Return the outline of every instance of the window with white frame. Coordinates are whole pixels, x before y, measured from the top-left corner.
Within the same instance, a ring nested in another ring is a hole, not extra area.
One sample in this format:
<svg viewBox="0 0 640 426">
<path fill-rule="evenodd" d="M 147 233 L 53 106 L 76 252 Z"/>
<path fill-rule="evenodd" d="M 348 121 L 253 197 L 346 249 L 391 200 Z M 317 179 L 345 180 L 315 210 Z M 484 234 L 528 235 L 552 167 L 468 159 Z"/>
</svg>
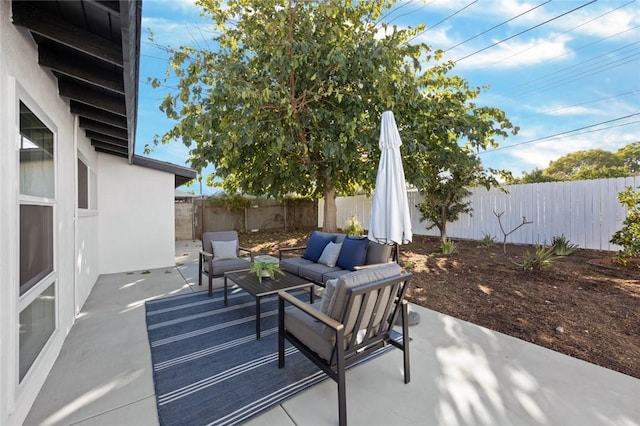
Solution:
<svg viewBox="0 0 640 426">
<path fill-rule="evenodd" d="M 54 134 L 21 100 L 19 123 L 20 138 L 19 169 L 20 178 L 19 235 L 20 272 L 19 279 L 19 380 L 22 380 L 48 341 L 56 326 L 56 280 L 54 240 L 55 197 L 55 173 L 56 167 Z"/>
<path fill-rule="evenodd" d="M 77 176 L 78 188 L 77 201 L 78 209 L 93 210 L 97 210 L 97 175 L 93 169 L 89 166 L 87 161 L 78 153 L 77 168 Z"/>
</svg>

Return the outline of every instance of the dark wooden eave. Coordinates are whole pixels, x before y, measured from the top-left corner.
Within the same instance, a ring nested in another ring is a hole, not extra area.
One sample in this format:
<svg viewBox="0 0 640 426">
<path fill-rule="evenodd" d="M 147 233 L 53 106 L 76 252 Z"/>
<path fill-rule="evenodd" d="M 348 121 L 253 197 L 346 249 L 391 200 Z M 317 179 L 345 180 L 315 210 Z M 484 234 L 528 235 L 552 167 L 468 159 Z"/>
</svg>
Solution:
<svg viewBox="0 0 640 426">
<path fill-rule="evenodd" d="M 54 0 L 44 1 L 12 0 L 12 16 L 14 25 L 25 28 L 31 35 L 38 46 L 38 62 L 41 67 L 49 69 L 57 79 L 60 96 L 69 99 L 71 113 L 79 116 L 79 126 L 84 129 L 96 151 L 126 158 L 131 163 L 155 168 L 176 174 L 176 183 L 189 181 L 195 177 L 195 171 L 179 166 L 168 167 L 169 163 L 136 160 L 143 157 L 135 157 L 135 139 L 137 114 L 141 18 L 142 4 L 141 0 L 102 1 L 98 0 Z"/>
<path fill-rule="evenodd" d="M 103 137 L 91 138 L 96 151 L 112 153 L 112 144 L 102 139 L 116 137 L 124 140 L 125 156 L 131 161 L 135 148 L 141 13 L 141 1 L 54 0 L 40 1 L 12 0 L 12 23 L 28 30 L 37 44 L 39 65 L 50 70 L 57 79 L 60 96 L 70 100 L 71 113 L 79 115 L 79 126 Z M 122 147 L 118 148 L 114 155 L 123 156 Z"/>
</svg>

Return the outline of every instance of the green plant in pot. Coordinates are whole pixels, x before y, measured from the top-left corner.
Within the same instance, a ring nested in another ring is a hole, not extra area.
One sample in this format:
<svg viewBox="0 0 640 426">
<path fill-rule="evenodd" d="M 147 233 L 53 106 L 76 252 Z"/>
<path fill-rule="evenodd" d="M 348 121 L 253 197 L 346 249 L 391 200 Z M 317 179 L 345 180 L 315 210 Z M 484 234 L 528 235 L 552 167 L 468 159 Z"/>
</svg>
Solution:
<svg viewBox="0 0 640 426">
<path fill-rule="evenodd" d="M 250 271 L 251 272 L 255 273 L 261 284 L 263 278 L 275 278 L 275 274 L 278 273 L 284 276 L 284 272 L 280 268 L 278 263 L 267 261 L 255 261 L 251 264 Z"/>
</svg>

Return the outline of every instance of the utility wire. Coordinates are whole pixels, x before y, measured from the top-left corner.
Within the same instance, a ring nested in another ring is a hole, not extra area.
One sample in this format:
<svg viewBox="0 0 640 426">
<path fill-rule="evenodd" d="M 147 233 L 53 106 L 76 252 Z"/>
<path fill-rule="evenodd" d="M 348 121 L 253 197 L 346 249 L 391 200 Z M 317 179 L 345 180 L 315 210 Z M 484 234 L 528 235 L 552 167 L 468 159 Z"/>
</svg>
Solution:
<svg viewBox="0 0 640 426">
<path fill-rule="evenodd" d="M 637 0 L 632 0 L 616 8 L 610 10 L 594 18 L 587 21 L 568 30 L 558 34 L 547 40 L 554 40 L 559 37 L 575 30 L 581 27 L 597 20 L 615 11 L 625 7 L 632 3 L 633 3 Z M 541 42 L 499 60 L 493 63 L 492 65 L 495 65 L 505 61 L 521 54 L 541 45 L 548 41 L 546 40 Z M 555 59 L 566 54 L 564 54 L 551 59 Z M 627 31 L 625 31 L 616 34 L 621 34 Z"/>
<path fill-rule="evenodd" d="M 575 107 L 596 103 L 615 99 L 635 94 L 640 93 L 640 89 L 635 89 L 637 90 L 633 90 L 605 97 L 595 99 L 591 99 L 586 101 L 574 104 L 568 105 L 563 106 L 549 110 L 546 110 L 526 115 L 521 117 L 521 119 L 543 115 L 547 115 L 569 109 Z"/>
<path fill-rule="evenodd" d="M 596 74 L 613 69 L 638 60 L 640 55 L 640 50 L 636 49 L 634 52 L 622 57 L 613 58 L 607 57 L 611 52 L 606 53 L 584 61 L 578 64 L 570 66 L 544 76 L 534 80 L 536 81 L 548 76 L 568 71 L 577 66 L 582 65 L 600 58 L 604 56 L 604 60 L 589 65 L 591 68 L 586 67 L 581 71 L 563 77 L 559 76 L 556 80 L 545 85 L 536 87 L 527 91 L 515 93 L 513 97 L 519 97 L 530 94 L 547 90 L 558 86 L 576 82 L 577 81 Z"/>
<path fill-rule="evenodd" d="M 548 23 L 574 12 L 591 4 L 596 2 L 598 0 L 591 0 L 591 1 L 578 7 L 564 13 L 527 29 L 483 48 L 467 55 L 454 61 L 456 63 L 475 55 L 476 54 L 498 45 L 504 42 L 523 34 Z"/>
<path fill-rule="evenodd" d="M 640 115 L 640 112 L 636 113 L 614 119 L 609 120 L 575 129 L 558 133 L 551 135 L 530 140 L 488 150 L 479 152 L 481 154 L 502 150 L 533 143 L 542 142 L 550 139 L 562 137 L 577 136 L 569 134 L 596 127 L 605 124 L 611 123 L 629 118 Z M 640 120 L 631 122 L 600 129 L 595 129 L 588 132 L 578 133 L 580 134 L 591 133 L 604 130 L 611 128 L 620 127 L 638 123 L 640 123 Z"/>
<path fill-rule="evenodd" d="M 536 6 L 509 19 L 486 30 L 467 39 L 445 50 L 444 52 L 447 52 L 467 42 L 472 40 L 493 30 L 526 14 L 546 4 L 551 2 L 551 0 L 548 0 Z"/>
<path fill-rule="evenodd" d="M 434 28 L 458 14 L 474 4 L 478 2 L 478 0 L 475 0 L 458 10 L 452 14 L 444 18 L 435 24 L 418 33 L 411 38 L 406 41 L 405 43 L 409 43 L 410 42 L 421 35 Z M 592 1 L 596 1 L 598 0 L 594 0 Z"/>
</svg>

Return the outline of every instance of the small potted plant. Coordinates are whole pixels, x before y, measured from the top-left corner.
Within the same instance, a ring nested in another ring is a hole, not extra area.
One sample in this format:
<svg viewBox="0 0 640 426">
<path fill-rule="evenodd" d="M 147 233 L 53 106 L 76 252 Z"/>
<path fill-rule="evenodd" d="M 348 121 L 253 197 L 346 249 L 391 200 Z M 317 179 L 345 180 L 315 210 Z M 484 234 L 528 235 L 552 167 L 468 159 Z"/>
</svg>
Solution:
<svg viewBox="0 0 640 426">
<path fill-rule="evenodd" d="M 279 266 L 279 264 L 271 261 L 262 261 L 256 260 L 251 264 L 250 271 L 256 274 L 261 284 L 263 278 L 275 278 L 275 274 L 278 273 L 284 275 L 284 273 Z"/>
</svg>

